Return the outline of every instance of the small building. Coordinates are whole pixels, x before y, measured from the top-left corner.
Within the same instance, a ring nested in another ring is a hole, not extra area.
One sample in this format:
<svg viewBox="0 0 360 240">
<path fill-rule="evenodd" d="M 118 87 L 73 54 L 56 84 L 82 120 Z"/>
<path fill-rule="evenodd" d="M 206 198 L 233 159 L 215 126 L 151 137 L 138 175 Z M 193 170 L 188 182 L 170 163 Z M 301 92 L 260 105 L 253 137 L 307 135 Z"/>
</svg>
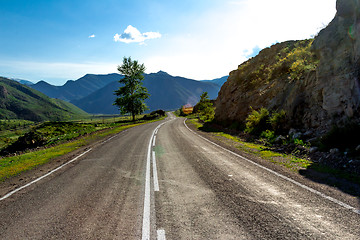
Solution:
<svg viewBox="0 0 360 240">
<path fill-rule="evenodd" d="M 191 104 L 187 104 L 183 106 L 182 109 L 183 113 L 189 115 L 187 114 L 191 114 L 193 111 L 193 106 L 189 105 Z"/>
</svg>

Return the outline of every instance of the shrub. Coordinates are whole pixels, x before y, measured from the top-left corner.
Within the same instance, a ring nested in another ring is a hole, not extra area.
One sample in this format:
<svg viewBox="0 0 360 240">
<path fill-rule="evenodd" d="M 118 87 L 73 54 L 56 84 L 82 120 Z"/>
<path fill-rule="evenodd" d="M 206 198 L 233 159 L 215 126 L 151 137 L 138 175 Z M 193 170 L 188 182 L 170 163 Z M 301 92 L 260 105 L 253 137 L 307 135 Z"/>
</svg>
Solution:
<svg viewBox="0 0 360 240">
<path fill-rule="evenodd" d="M 260 136 L 261 137 L 266 139 L 269 143 L 273 143 L 275 141 L 276 137 L 275 132 L 270 130 L 266 130 L 262 132 Z"/>
<path fill-rule="evenodd" d="M 293 143 L 296 145 L 304 146 L 305 147 L 309 147 L 310 146 L 308 142 L 307 144 L 303 142 L 303 140 L 296 138 L 293 140 Z"/>
<path fill-rule="evenodd" d="M 314 71 L 317 67 L 319 61 L 315 58 L 315 54 L 310 50 L 313 42 L 311 39 L 308 43 L 304 42 L 299 42 L 295 44 L 296 48 L 287 55 L 286 59 L 291 62 L 291 65 L 289 69 L 291 78 L 295 80 L 299 80 L 304 74 L 305 73 L 312 71 Z"/>
<path fill-rule="evenodd" d="M 258 136 L 264 131 L 271 128 L 271 126 L 269 123 L 269 111 L 265 108 L 261 108 L 259 111 L 253 110 L 252 111 L 248 116 L 246 119 L 246 125 L 245 132 Z"/>
<path fill-rule="evenodd" d="M 287 121 L 286 112 L 283 110 L 279 111 L 281 112 L 276 112 L 272 113 L 271 117 L 269 119 L 270 125 L 271 123 L 272 128 L 275 132 L 277 134 L 282 134 L 286 132 L 286 125 Z"/>
<path fill-rule="evenodd" d="M 214 119 L 215 113 L 214 108 L 211 106 L 206 106 L 208 107 L 204 108 L 200 115 L 200 119 L 206 122 L 211 121 Z"/>
</svg>

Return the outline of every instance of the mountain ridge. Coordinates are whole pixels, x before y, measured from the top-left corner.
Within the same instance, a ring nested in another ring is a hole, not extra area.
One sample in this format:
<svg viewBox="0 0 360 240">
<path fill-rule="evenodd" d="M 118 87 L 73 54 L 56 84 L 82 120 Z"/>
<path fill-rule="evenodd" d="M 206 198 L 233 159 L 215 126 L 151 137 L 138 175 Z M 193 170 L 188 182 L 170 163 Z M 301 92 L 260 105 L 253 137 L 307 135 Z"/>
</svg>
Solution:
<svg viewBox="0 0 360 240">
<path fill-rule="evenodd" d="M 117 73 L 99 75 L 93 74 L 87 74 L 77 80 L 69 80 L 62 86 L 54 86 L 43 81 L 41 81 L 32 86 L 34 88 L 53 98 L 59 98 L 68 101 L 90 113 L 103 114 L 111 114 L 118 113 L 117 107 L 112 105 L 115 99 L 114 91 L 120 87 L 119 81 L 123 76 Z M 226 76 L 218 79 L 203 81 L 199 81 L 177 76 L 173 76 L 164 71 L 160 71 L 156 73 L 144 74 L 144 86 L 148 88 L 149 92 L 152 96 L 146 102 L 152 111 L 160 108 L 166 110 L 174 110 L 187 103 L 196 104 L 202 91 L 208 91 L 211 98 L 215 99 L 220 88 L 219 81 L 223 81 Z"/>
<path fill-rule="evenodd" d="M 144 79 L 143 84 L 148 90 L 151 95 L 150 98 L 145 101 L 149 107 L 150 111 L 158 109 L 169 110 L 174 110 L 188 103 L 195 105 L 198 101 L 200 96 L 203 91 L 207 91 L 212 98 L 216 98 L 220 87 L 213 83 L 208 83 L 181 77 L 174 77 L 164 72 L 160 72 L 156 73 L 144 74 L 145 79 Z M 113 93 L 122 85 L 116 81 L 115 81 L 85 97 L 81 99 L 72 100 L 71 103 L 90 113 L 96 114 L 100 113 L 111 114 L 119 113 L 116 107 L 112 105 L 116 97 Z"/>
<path fill-rule="evenodd" d="M 33 85 L 31 87 L 41 92 L 50 97 L 60 99 L 71 102 L 70 101 L 75 99 L 79 99 L 86 96 L 95 91 L 105 86 L 111 82 L 118 80 L 118 74 L 114 73 L 110 74 L 87 74 L 80 78 L 76 80 L 68 80 L 64 85 L 60 86 L 55 86 L 44 81 L 40 81 Z"/>
</svg>

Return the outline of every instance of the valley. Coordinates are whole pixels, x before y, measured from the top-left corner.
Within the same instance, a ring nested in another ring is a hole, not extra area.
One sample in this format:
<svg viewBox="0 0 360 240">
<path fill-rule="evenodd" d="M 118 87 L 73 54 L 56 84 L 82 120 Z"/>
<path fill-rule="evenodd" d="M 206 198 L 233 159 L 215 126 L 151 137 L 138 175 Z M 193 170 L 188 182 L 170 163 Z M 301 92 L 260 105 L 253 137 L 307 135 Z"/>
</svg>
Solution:
<svg viewBox="0 0 360 240">
<path fill-rule="evenodd" d="M 122 77 L 120 74 L 114 74 L 100 75 L 88 74 L 83 77 L 75 81 L 68 81 L 64 86 L 54 86 L 42 81 L 30 86 L 33 88 L 42 92 L 52 98 L 58 98 L 69 102 L 89 113 L 94 114 L 117 114 L 118 110 L 113 104 L 116 97 L 113 92 L 121 86 L 118 82 Z M 149 113 L 158 109 L 169 110 L 175 110 L 186 104 L 194 105 L 198 102 L 200 94 L 206 91 L 212 99 L 216 98 L 222 84 L 226 81 L 227 77 L 212 80 L 202 81 L 198 81 L 181 77 L 174 77 L 162 71 L 145 75 L 144 85 L 152 96 L 144 102 L 150 107 Z"/>
<path fill-rule="evenodd" d="M 356 239 L 358 235 L 359 205 L 358 200 L 333 188 L 328 188 L 285 171 L 267 165 L 255 157 L 244 156 L 242 152 L 222 147 L 205 138 L 203 134 L 189 128 L 183 118 L 177 118 L 170 113 L 166 120 L 138 126 L 119 133 L 86 148 L 81 148 L 71 157 L 67 156 L 69 164 L 65 164 L 36 179 L 29 178 L 26 187 L 18 188 L 1 198 L 0 207 L 2 215 L 0 236 L 5 239 L 12 237 L 21 238 L 27 237 L 34 238 L 102 238 L 141 239 L 157 239 L 164 236 L 168 239 L 182 238 L 271 239 L 315 239 Z"/>
<path fill-rule="evenodd" d="M 282 28 L 281 33 L 286 34 L 294 28 L 299 33 L 306 24 L 305 17 L 298 26 L 290 16 L 308 2 L 291 2 L 290 14 L 278 13 L 266 3 L 253 5 L 261 24 L 261 29 L 246 19 L 246 26 L 256 26 L 258 39 L 265 38 L 263 44 L 245 42 L 253 32 L 249 29 L 236 27 L 228 22 L 239 22 L 254 1 L 221 2 L 210 12 L 187 13 L 179 19 L 173 18 L 174 10 L 169 13 L 171 20 L 167 24 L 183 23 L 175 30 L 190 29 L 180 37 L 159 23 L 165 19 L 165 14 L 158 14 L 166 5 L 148 3 L 146 11 L 138 11 L 148 17 L 142 30 L 130 25 L 121 33 L 105 41 L 105 30 L 90 34 L 73 30 L 72 36 L 57 43 L 60 49 L 70 41 L 75 56 L 82 51 L 84 59 L 82 63 L 30 63 L 41 68 L 54 66 L 63 75 L 75 67 L 81 69 L 83 77 L 58 86 L 43 80 L 33 83 L 23 79 L 0 77 L 0 239 L 262 239 L 360 239 L 360 15 L 360 0 L 336 0 L 336 13 L 331 22 L 311 37 L 306 33 L 307 39 L 280 41 L 276 38 L 265 41 L 278 27 L 289 22 L 294 25 Z M 92 63 L 94 59 L 105 62 L 129 52 L 148 60 L 149 69 L 169 69 L 173 72 L 182 72 L 187 76 L 194 76 L 201 71 L 208 76 L 224 64 L 240 64 L 225 77 L 199 81 L 161 71 L 145 74 L 145 64 L 124 56 L 123 63 L 117 67 L 119 73 L 91 74 L 88 69 L 111 69 L 102 62 Z M 221 11 L 224 4 L 237 16 L 213 19 L 208 22 L 202 19 L 207 15 L 222 16 Z M 175 40 L 170 56 L 161 55 L 158 47 L 168 49 L 167 42 Z M 212 33 L 206 37 L 196 34 L 206 26 L 198 22 L 206 22 Z M 156 19 L 159 32 L 149 32 L 145 29 Z M 319 2 L 313 2 L 304 12 L 310 20 L 311 11 Z M 128 14 L 125 5 L 117 19 Z M 6 73 L 16 66 L 7 63 Z M 266 19 L 260 19 L 267 11 L 272 13 Z M 183 24 L 185 17 L 191 19 L 191 24 Z M 282 19 L 268 26 L 280 14 Z M 74 41 L 77 31 L 83 39 Z M 96 21 L 93 27 L 106 25 Z M 184 13 L 191 5 L 182 7 Z M 231 35 L 224 35 L 229 27 Z M 35 48 L 40 52 L 49 49 Z M 211 54 L 221 52 L 216 58 Z M 159 68 L 159 62 L 163 63 L 164 68 Z M 5 46 L 0 55 L 7 51 Z M 222 28 L 216 28 L 218 21 Z M 59 53 L 53 59 L 61 58 Z M 222 44 L 214 44 L 213 39 Z"/>
</svg>

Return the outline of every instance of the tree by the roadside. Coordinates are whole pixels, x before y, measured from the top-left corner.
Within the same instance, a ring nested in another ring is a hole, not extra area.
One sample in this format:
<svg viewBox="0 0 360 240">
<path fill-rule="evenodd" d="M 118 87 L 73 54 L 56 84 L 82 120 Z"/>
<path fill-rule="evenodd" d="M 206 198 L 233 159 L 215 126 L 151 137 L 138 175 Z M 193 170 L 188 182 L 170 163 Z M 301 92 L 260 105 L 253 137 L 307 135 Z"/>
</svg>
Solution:
<svg viewBox="0 0 360 240">
<path fill-rule="evenodd" d="M 214 109 L 213 104 L 210 99 L 208 95 L 208 92 L 203 92 L 201 96 L 200 95 L 200 100 L 196 107 L 196 111 L 199 115 L 199 118 L 204 121 L 209 121 L 213 120 L 215 113 Z"/>
<path fill-rule="evenodd" d="M 137 60 L 132 61 L 131 57 L 128 58 L 124 57 L 122 66 L 118 66 L 118 70 L 124 77 L 118 81 L 123 85 L 114 93 L 119 97 L 115 99 L 114 105 L 118 106 L 121 114 L 131 113 L 133 121 L 135 121 L 137 115 L 142 113 L 148 109 L 144 101 L 150 96 L 147 90 L 148 89 L 141 84 L 144 79 L 143 73 L 144 75 L 145 68 L 144 64 L 139 64 Z"/>
</svg>

